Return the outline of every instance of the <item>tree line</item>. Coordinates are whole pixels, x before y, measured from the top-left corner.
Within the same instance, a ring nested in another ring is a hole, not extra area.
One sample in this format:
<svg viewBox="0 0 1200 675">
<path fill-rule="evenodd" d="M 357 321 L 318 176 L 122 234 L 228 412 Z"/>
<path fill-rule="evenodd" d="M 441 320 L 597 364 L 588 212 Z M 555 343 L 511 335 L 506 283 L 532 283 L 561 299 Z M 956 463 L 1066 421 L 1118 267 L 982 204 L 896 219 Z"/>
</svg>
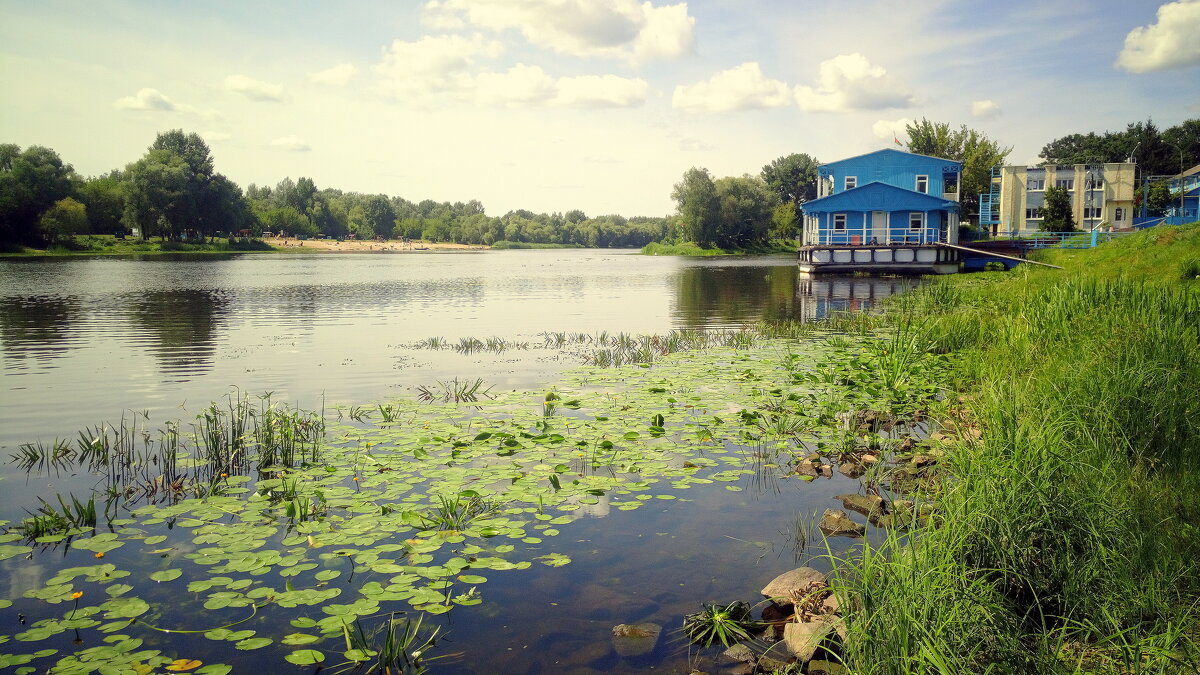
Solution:
<svg viewBox="0 0 1200 675">
<path fill-rule="evenodd" d="M 52 149 L 36 145 L 23 149 L 13 144 L 0 144 L 0 247 L 40 247 L 60 243 L 77 234 L 126 234 L 136 231 L 144 238 L 160 237 L 166 240 L 203 239 L 282 232 L 295 236 L 422 239 L 435 242 L 489 245 L 499 242 L 570 245 L 590 247 L 640 247 L 666 238 L 671 225 L 667 217 L 588 216 L 579 210 L 547 214 L 517 209 L 497 218 L 487 215 L 481 202 L 416 202 L 384 194 L 365 194 L 329 188 L 319 189 L 310 177 L 285 178 L 274 186 L 249 185 L 245 190 L 215 170 L 211 150 L 198 134 L 172 130 L 160 133 L 142 157 L 126 166 L 95 177 L 82 177 Z"/>
</svg>

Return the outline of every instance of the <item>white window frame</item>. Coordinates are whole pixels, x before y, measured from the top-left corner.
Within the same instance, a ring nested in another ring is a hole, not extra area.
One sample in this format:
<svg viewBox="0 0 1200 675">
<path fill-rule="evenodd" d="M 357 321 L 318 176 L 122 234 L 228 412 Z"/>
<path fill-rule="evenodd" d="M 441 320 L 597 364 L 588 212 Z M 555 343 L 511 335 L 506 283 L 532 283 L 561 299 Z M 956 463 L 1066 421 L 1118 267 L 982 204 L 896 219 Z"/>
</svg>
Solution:
<svg viewBox="0 0 1200 675">
<path fill-rule="evenodd" d="M 1069 179 L 1055 179 L 1055 187 L 1060 188 L 1064 188 L 1068 191 L 1073 191 L 1074 187 L 1074 182 L 1073 177 Z"/>
<path fill-rule="evenodd" d="M 847 214 L 843 213 L 832 214 L 832 230 L 836 232 L 844 232 L 847 227 Z"/>
<path fill-rule="evenodd" d="M 1114 221 L 1120 222 L 1126 220 L 1125 209 L 1124 207 L 1116 207 L 1114 211 Z"/>
<path fill-rule="evenodd" d="M 1045 179 L 1043 178 L 1041 179 L 1029 179 L 1027 189 L 1031 191 L 1043 191 L 1045 184 Z"/>
<path fill-rule="evenodd" d="M 1084 207 L 1083 214 L 1084 219 L 1098 219 L 1102 217 L 1103 211 L 1103 207 Z"/>
<path fill-rule="evenodd" d="M 1039 220 L 1043 219 L 1043 209 L 1040 207 L 1026 207 L 1026 220 Z"/>
<path fill-rule="evenodd" d="M 924 194 L 928 194 L 929 186 L 929 175 L 917 175 L 915 181 L 915 191 Z"/>
<path fill-rule="evenodd" d="M 853 189 L 857 187 L 857 176 L 846 176 L 844 179 L 844 186 L 843 191 Z"/>
<path fill-rule="evenodd" d="M 926 228 L 927 222 L 927 214 L 924 212 L 909 212 L 909 231 L 920 231 Z"/>
</svg>

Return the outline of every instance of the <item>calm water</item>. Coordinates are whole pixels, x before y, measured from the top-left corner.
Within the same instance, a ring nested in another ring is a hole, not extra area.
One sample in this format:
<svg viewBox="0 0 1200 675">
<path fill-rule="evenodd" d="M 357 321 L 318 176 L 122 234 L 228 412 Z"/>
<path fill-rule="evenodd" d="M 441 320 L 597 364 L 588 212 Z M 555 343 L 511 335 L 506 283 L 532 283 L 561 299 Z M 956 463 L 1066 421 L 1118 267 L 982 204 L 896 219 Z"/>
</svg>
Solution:
<svg viewBox="0 0 1200 675">
<path fill-rule="evenodd" d="M 906 280 L 799 279 L 792 256 L 728 260 L 643 257 L 626 251 L 569 250 L 376 255 L 246 256 L 133 260 L 102 259 L 0 260 L 0 460 L 25 441 L 75 437 L 77 430 L 135 411 L 149 411 L 153 420 L 189 419 L 196 409 L 230 391 L 265 392 L 308 409 L 413 396 L 417 387 L 456 377 L 482 379 L 500 389 L 543 389 L 579 358 L 543 347 L 543 332 L 661 333 L 679 328 L 739 328 L 766 319 L 822 317 L 832 310 L 855 310 L 911 285 Z M 446 620 L 452 636 L 439 650 L 464 654 L 433 672 L 687 672 L 685 641 L 666 634 L 653 655 L 624 661 L 611 651 L 608 634 L 614 624 L 654 620 L 672 630 L 704 600 L 748 599 L 773 576 L 795 565 L 795 524 L 832 505 L 831 495 L 856 489 L 857 483 L 838 479 L 784 492 L 774 485 L 754 485 L 741 492 L 714 490 L 628 512 L 611 511 L 573 523 L 561 538 L 572 565 L 494 575 L 484 606 L 456 609 Z M 30 481 L 6 467 L 1 474 L 0 518 L 19 519 L 36 494 L 56 490 L 68 477 Z M 419 349 L 416 342 L 437 336 L 453 344 L 465 336 L 530 342 L 530 348 L 495 354 Z M 3 563 L 10 594 L 35 582 L 15 559 Z"/>
</svg>

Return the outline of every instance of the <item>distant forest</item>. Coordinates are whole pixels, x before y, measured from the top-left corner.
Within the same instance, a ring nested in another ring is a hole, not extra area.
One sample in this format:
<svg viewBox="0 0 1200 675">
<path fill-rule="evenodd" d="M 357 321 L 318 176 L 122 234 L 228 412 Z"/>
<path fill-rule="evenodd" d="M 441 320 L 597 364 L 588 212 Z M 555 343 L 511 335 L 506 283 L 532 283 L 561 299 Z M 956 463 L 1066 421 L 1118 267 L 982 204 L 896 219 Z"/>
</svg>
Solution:
<svg viewBox="0 0 1200 675">
<path fill-rule="evenodd" d="M 43 247 L 80 234 L 120 234 L 138 230 L 142 236 L 176 240 L 286 232 L 290 235 L 421 240 L 486 245 L 504 242 L 592 247 L 641 247 L 652 242 L 696 242 L 707 247 L 738 248 L 795 236 L 803 203 L 814 198 L 818 159 L 799 152 L 777 158 L 755 175 L 715 178 L 704 168 L 690 168 L 672 190 L 677 214 L 663 217 L 590 216 L 579 210 L 547 214 L 518 209 L 497 217 L 488 215 L 479 201 L 453 202 L 411 201 L 402 197 L 319 188 L 310 177 L 286 178 L 272 186 L 239 186 L 215 170 L 211 150 L 198 134 L 173 130 L 160 133 L 141 159 L 100 176 L 83 178 L 51 148 L 0 143 L 0 248 Z M 1172 175 L 1200 163 L 1200 120 L 1191 119 L 1160 132 L 1152 121 L 1130 123 L 1124 131 L 1074 133 L 1049 141 L 1040 152 L 1044 161 L 1063 164 L 1135 161 L 1139 177 Z M 911 151 L 964 161 L 963 221 L 972 216 L 975 198 L 992 164 L 1005 161 L 1009 149 L 966 126 L 958 130 L 925 120 L 908 126 Z M 1151 188 L 1151 203 L 1170 198 L 1164 184 Z"/>
<path fill-rule="evenodd" d="M 548 214 L 517 209 L 497 218 L 487 215 L 481 202 L 415 202 L 396 196 L 350 192 L 317 186 L 310 177 L 286 178 L 273 186 L 250 185 L 244 190 L 215 170 L 211 150 L 198 134 L 175 130 L 160 133 L 143 157 L 123 168 L 95 177 L 81 177 L 51 148 L 0 144 L 0 246 L 43 247 L 77 234 L 124 234 L 136 228 L 142 236 L 177 240 L 284 232 L 294 236 L 421 239 L 434 242 L 492 245 L 500 241 L 592 247 L 639 247 L 668 238 L 671 224 L 669 217 L 588 216 L 579 210 Z"/>
</svg>

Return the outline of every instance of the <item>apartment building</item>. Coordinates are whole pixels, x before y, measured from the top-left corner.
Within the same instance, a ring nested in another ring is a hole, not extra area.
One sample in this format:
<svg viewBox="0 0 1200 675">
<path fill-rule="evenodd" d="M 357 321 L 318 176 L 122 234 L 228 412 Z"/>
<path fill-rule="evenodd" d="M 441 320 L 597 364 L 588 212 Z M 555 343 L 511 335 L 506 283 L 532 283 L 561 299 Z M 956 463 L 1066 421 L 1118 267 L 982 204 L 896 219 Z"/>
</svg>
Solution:
<svg viewBox="0 0 1200 675">
<path fill-rule="evenodd" d="M 1134 222 L 1135 164 L 1131 163 L 1089 164 L 1025 166 L 1002 166 L 993 169 L 990 190 L 980 196 L 980 225 L 993 235 L 1022 234 L 1041 230 L 1044 214 L 1046 188 L 1052 186 L 1066 189 L 1070 197 L 1076 226 L 1084 230 L 1098 229 L 1103 230 L 1131 228 Z"/>
</svg>

